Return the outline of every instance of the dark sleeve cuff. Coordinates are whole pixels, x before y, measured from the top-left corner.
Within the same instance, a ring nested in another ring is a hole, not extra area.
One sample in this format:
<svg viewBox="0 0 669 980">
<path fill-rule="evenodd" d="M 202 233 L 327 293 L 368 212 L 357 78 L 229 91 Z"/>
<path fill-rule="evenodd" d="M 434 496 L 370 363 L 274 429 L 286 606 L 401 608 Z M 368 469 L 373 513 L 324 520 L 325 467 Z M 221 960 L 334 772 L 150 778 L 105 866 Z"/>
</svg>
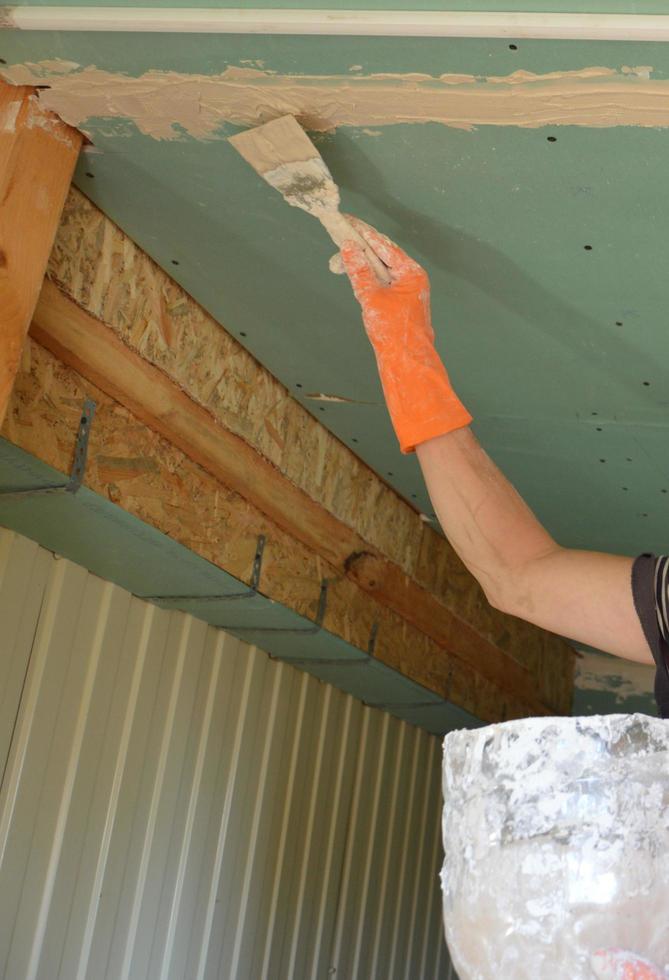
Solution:
<svg viewBox="0 0 669 980">
<path fill-rule="evenodd" d="M 643 631 L 656 664 L 655 695 L 660 717 L 669 718 L 669 670 L 667 666 L 667 646 L 661 635 L 658 623 L 655 590 L 655 575 L 656 557 L 651 554 L 641 554 L 634 562 L 632 569 L 632 590 L 634 603 Z"/>
</svg>

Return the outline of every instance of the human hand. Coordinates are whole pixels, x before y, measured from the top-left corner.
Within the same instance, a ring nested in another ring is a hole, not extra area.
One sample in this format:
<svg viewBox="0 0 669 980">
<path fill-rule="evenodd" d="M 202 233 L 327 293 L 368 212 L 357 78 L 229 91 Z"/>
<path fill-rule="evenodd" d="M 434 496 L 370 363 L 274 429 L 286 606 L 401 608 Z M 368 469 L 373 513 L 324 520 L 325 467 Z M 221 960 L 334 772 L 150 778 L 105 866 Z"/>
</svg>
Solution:
<svg viewBox="0 0 669 980">
<path fill-rule="evenodd" d="M 382 284 L 367 260 L 364 250 L 358 243 L 347 241 L 341 246 L 342 261 L 362 310 L 364 324 L 375 353 L 386 401 L 402 452 L 411 452 L 418 444 L 469 424 L 472 418 L 453 390 L 446 371 L 436 351 L 430 317 L 429 282 L 426 272 L 397 245 L 359 219 L 350 219 L 355 229 L 388 269 L 391 281 L 389 285 Z"/>
<path fill-rule="evenodd" d="M 665 972 L 657 968 L 649 961 L 629 951 L 616 949 L 598 951 L 591 959 L 591 965 L 597 980 L 668 980 Z"/>
<path fill-rule="evenodd" d="M 404 252 L 399 246 L 367 224 L 351 216 L 347 216 L 353 226 L 389 270 L 391 281 L 389 285 L 382 284 L 367 260 L 363 248 L 356 242 L 346 241 L 341 248 L 342 261 L 362 310 L 364 325 L 377 354 L 400 347 L 414 349 L 427 344 L 433 346 L 434 335 L 431 324 L 429 279 L 424 269 Z"/>
</svg>

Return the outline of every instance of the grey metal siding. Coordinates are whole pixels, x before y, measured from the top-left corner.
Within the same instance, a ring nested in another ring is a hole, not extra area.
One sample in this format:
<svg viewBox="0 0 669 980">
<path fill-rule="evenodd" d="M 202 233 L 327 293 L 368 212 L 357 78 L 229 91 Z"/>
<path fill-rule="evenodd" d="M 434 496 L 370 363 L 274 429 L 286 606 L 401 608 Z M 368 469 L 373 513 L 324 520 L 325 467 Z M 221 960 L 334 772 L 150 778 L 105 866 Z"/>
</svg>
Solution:
<svg viewBox="0 0 669 980">
<path fill-rule="evenodd" d="M 6 763 L 0 797 L 0 974 L 9 980 L 116 980 L 345 978 L 349 980 L 448 978 L 450 967 L 442 936 L 439 884 L 440 758 L 438 739 L 363 703 L 187 615 L 158 609 L 9 531 L 0 531 L 0 763 Z"/>
</svg>

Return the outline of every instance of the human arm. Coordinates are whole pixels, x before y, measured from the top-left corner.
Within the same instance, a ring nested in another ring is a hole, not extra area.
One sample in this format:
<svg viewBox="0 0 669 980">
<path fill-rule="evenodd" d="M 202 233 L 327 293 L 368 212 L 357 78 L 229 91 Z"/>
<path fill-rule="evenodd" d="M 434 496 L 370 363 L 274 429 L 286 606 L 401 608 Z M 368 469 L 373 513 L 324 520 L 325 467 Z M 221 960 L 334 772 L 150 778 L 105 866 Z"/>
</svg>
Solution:
<svg viewBox="0 0 669 980">
<path fill-rule="evenodd" d="M 634 606 L 631 586 L 632 558 L 562 548 L 552 539 L 514 488 L 485 453 L 468 426 L 471 418 L 453 391 L 447 374 L 434 349 L 429 307 L 429 284 L 425 272 L 393 243 L 359 221 L 356 226 L 389 269 L 394 282 L 384 287 L 377 281 L 358 246 L 348 243 L 341 249 L 344 264 L 362 309 L 366 329 L 375 351 L 386 399 L 403 451 L 415 448 L 439 522 L 451 544 L 480 584 L 492 606 L 564 636 L 626 658 L 651 663 L 653 658 Z"/>
<path fill-rule="evenodd" d="M 556 543 L 507 479 L 486 454 L 469 427 L 460 428 L 416 446 L 416 451 L 436 513 L 450 543 L 484 590 L 489 602 L 497 609 L 574 640 L 629 659 L 650 663 L 654 662 L 634 606 L 631 584 L 632 558 L 565 548 Z"/>
</svg>

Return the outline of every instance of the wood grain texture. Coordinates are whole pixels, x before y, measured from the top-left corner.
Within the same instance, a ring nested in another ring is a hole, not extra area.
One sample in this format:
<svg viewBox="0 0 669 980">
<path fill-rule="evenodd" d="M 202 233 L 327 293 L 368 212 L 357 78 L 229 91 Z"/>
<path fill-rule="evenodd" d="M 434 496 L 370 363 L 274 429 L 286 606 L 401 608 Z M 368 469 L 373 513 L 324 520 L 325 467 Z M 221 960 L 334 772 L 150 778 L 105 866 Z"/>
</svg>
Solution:
<svg viewBox="0 0 669 980">
<path fill-rule="evenodd" d="M 560 638 L 494 610 L 444 537 L 425 524 L 417 512 L 314 417 L 222 327 L 74 187 L 67 200 L 49 265 L 49 276 L 83 308 L 110 327 L 121 341 L 161 371 L 228 430 L 237 435 L 336 520 L 340 542 L 325 541 L 322 546 L 336 549 L 335 561 L 342 562 L 352 553 L 364 550 L 387 559 L 491 645 L 501 650 L 533 676 L 538 699 L 560 711 L 569 711 L 573 671 L 573 652 Z"/>
<path fill-rule="evenodd" d="M 513 713 L 543 714 L 560 707 L 538 695 L 536 679 L 505 652 L 484 639 L 475 629 L 410 579 L 399 567 L 378 553 L 367 555 L 368 543 L 290 481 L 243 440 L 220 425 L 213 415 L 186 395 L 170 378 L 120 341 L 111 329 L 80 308 L 53 283 L 45 281 L 31 329 L 31 336 L 63 362 L 129 410 L 136 419 L 152 429 L 237 496 L 263 520 L 330 566 L 330 578 L 351 577 L 359 589 L 399 620 L 393 636 L 407 636 L 407 627 L 414 627 L 441 652 L 450 673 L 456 668 L 493 685 Z M 425 654 L 399 643 L 393 657 L 395 666 L 409 677 L 425 676 Z M 352 622 L 365 622 L 371 630 L 370 614 L 350 599 L 341 617 L 349 631 Z M 239 518 L 227 520 L 228 532 L 234 538 Z M 311 596 L 315 596 L 322 574 L 312 578 Z M 191 497 L 184 495 L 179 509 L 192 508 Z M 436 684 L 443 691 L 443 679 L 432 677 L 430 685 Z M 267 529 L 258 532 L 271 537 Z M 246 515 L 241 525 L 249 525 Z"/>
<path fill-rule="evenodd" d="M 489 722 L 528 715 L 535 707 L 525 699 L 508 694 L 378 601 L 324 559 L 292 537 L 116 401 L 31 338 L 14 387 L 1 436 L 65 474 L 70 469 L 82 399 L 89 397 L 96 401 L 96 418 L 91 430 L 85 486 L 238 578 L 249 581 L 258 534 L 267 536 L 261 582 L 261 593 L 312 619 L 316 614 L 321 579 L 328 578 L 329 586 L 325 629 L 365 651 L 373 624 L 379 624 L 374 656 L 418 683 Z"/>
<path fill-rule="evenodd" d="M 22 348 L 42 282 L 81 143 L 81 135 L 39 107 L 32 88 L 11 86 L 0 82 L 0 424 L 3 418 L 20 359 Z"/>
</svg>

